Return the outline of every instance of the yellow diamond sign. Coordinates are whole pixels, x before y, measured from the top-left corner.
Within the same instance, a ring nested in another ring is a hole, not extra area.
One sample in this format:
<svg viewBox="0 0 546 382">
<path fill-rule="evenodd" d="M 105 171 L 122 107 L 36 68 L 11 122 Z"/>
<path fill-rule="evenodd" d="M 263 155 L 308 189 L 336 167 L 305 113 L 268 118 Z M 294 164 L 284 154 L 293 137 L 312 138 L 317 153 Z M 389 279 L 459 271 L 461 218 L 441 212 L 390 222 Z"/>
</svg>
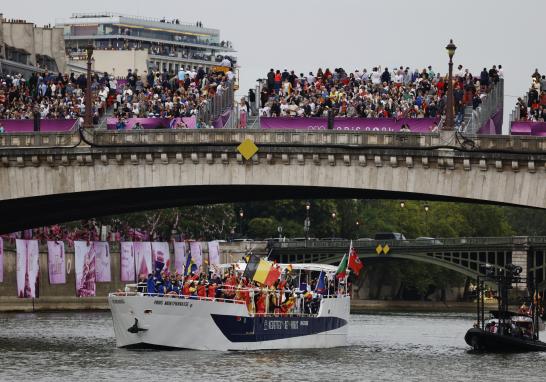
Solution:
<svg viewBox="0 0 546 382">
<path fill-rule="evenodd" d="M 379 256 L 382 253 L 383 249 L 383 248 L 380 243 L 376 248 L 376 252 Z"/>
<path fill-rule="evenodd" d="M 390 249 L 389 245 L 387 244 L 385 244 L 383 248 L 383 251 L 385 255 L 387 255 Z"/>
<path fill-rule="evenodd" d="M 237 147 L 238 152 L 247 160 L 251 159 L 258 151 L 258 147 L 256 146 L 252 140 L 247 138 Z"/>
</svg>

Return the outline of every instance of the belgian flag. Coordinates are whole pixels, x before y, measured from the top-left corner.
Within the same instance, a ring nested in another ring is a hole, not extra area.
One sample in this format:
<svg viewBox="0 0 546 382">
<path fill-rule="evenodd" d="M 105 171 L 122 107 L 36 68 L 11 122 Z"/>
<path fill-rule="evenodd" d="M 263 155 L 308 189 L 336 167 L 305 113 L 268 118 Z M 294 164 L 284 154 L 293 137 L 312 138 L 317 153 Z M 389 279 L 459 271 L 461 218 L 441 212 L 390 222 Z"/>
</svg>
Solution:
<svg viewBox="0 0 546 382">
<path fill-rule="evenodd" d="M 249 259 L 247 260 L 247 264 L 245 270 L 243 274 L 243 277 L 245 277 L 249 280 L 253 280 L 253 278 L 260 262 L 260 258 L 256 255 L 250 255 Z"/>
<path fill-rule="evenodd" d="M 244 273 L 243 272 L 243 276 L 250 280 L 257 282 L 263 285 L 271 286 L 280 278 L 281 272 L 279 267 L 274 267 L 272 262 L 262 259 L 255 255 L 251 255 Z"/>
</svg>

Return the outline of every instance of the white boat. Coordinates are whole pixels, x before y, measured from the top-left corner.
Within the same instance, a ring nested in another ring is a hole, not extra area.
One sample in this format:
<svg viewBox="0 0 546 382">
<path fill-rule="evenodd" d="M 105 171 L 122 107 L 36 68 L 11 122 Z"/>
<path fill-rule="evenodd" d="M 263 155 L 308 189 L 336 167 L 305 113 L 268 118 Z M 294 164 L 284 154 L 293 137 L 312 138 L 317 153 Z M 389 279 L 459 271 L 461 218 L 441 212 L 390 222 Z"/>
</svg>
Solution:
<svg viewBox="0 0 546 382">
<path fill-rule="evenodd" d="M 336 293 L 321 295 L 315 300 L 319 302 L 318 310 L 312 312 L 304 310 L 303 295 L 298 295 L 294 309 L 285 314 L 275 313 L 256 314 L 242 301 L 219 298 L 199 298 L 195 296 L 160 296 L 132 291 L 111 293 L 108 298 L 112 314 L 117 347 L 164 347 L 203 350 L 217 350 L 221 351 L 234 350 L 285 349 L 322 348 L 345 346 L 347 342 L 347 334 L 350 305 L 350 296 L 343 290 Z M 335 273 L 336 268 L 329 265 L 307 264 L 293 265 L 294 271 Z M 345 286 L 346 280 L 342 280 L 341 286 Z"/>
</svg>

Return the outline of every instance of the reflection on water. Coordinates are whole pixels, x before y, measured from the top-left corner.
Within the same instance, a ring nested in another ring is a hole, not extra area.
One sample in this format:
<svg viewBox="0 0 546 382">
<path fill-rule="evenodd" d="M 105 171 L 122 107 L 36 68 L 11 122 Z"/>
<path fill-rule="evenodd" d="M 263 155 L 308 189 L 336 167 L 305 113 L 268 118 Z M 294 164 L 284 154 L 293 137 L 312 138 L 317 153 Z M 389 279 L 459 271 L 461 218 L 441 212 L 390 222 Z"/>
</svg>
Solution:
<svg viewBox="0 0 546 382">
<path fill-rule="evenodd" d="M 498 381 L 517 380 L 526 382 L 544 380 L 546 373 L 546 353 L 506 355 L 472 354 L 463 339 L 465 331 L 473 324 L 473 316 L 464 314 L 399 314 L 351 315 L 349 331 L 350 346 L 344 348 L 279 351 L 241 352 L 227 352 L 128 350 L 115 348 L 111 318 L 109 312 L 86 312 L 79 313 L 1 314 L 0 319 L 0 381 L 69 381 L 108 380 L 155 381 L 167 378 L 172 380 L 241 381 L 281 380 L 316 381 L 330 380 L 385 381 Z"/>
</svg>

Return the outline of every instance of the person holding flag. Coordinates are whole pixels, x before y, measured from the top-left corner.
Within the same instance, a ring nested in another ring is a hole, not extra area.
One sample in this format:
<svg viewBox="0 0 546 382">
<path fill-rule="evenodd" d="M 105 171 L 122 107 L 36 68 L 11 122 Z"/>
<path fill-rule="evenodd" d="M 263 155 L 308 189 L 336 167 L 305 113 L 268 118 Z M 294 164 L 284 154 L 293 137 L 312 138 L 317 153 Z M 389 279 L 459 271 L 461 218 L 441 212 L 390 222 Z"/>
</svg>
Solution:
<svg viewBox="0 0 546 382">
<path fill-rule="evenodd" d="M 349 255 L 345 254 L 342 259 L 340 263 L 336 272 L 336 278 L 341 279 L 349 275 L 347 273 L 347 268 L 352 271 L 358 276 L 360 272 L 363 267 L 363 265 L 358 256 L 356 249 L 352 245 L 352 241 L 350 241 Z"/>
</svg>

